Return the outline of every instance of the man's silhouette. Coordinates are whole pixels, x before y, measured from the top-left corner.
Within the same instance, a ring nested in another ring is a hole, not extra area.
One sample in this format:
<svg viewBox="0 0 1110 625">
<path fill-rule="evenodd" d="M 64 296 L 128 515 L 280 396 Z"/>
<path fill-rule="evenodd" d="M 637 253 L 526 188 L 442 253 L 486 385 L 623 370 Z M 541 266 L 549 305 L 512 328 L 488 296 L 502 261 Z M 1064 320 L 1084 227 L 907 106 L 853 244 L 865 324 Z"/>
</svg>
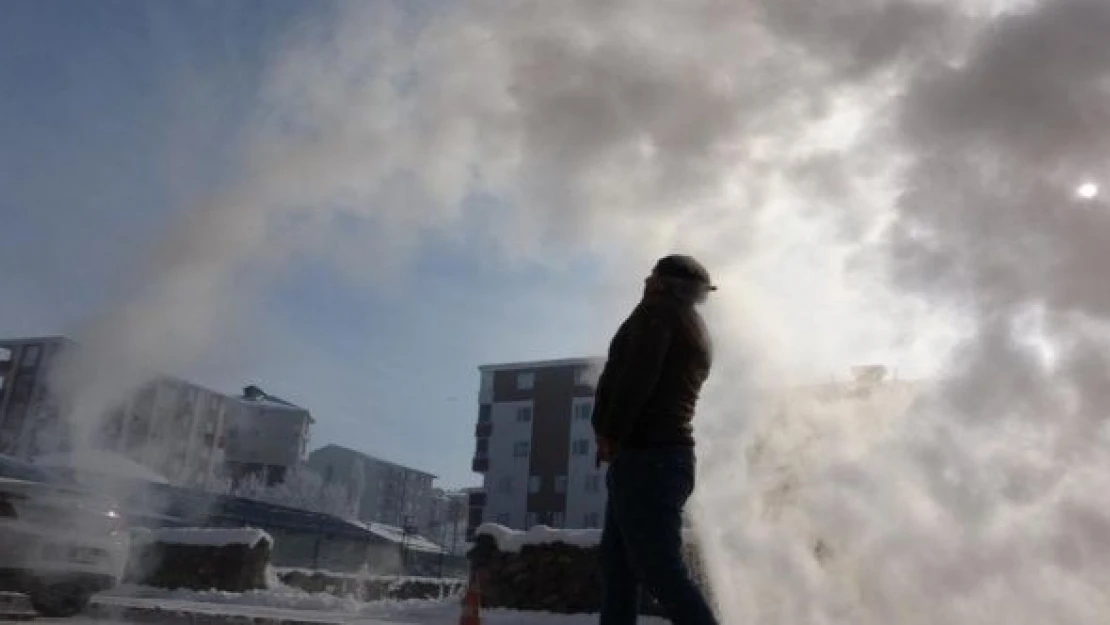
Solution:
<svg viewBox="0 0 1110 625">
<path fill-rule="evenodd" d="M 675 625 L 711 625 L 717 622 L 701 590 L 692 580 L 681 554 L 683 509 L 694 488 L 695 460 L 692 421 L 700 391 L 711 369 L 711 343 L 703 321 L 695 306 L 705 301 L 713 287 L 705 267 L 689 256 L 673 255 L 660 259 L 646 281 L 643 299 L 613 337 L 607 362 L 597 385 L 593 422 L 598 445 L 598 463 L 610 462 L 607 478 L 608 497 L 601 549 L 604 589 L 600 625 L 632 625 L 636 622 L 641 586 L 654 596 Z"/>
</svg>

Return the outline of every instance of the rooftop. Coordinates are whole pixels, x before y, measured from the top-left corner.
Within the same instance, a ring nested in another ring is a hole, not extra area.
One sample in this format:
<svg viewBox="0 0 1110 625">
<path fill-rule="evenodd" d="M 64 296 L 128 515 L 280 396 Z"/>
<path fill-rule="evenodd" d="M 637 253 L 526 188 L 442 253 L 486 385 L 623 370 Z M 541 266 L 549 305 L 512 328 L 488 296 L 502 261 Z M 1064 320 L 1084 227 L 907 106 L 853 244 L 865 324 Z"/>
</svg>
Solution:
<svg viewBox="0 0 1110 625">
<path fill-rule="evenodd" d="M 535 361 L 528 361 L 494 364 L 480 365 L 479 370 L 485 372 L 518 370 L 574 366 L 590 366 L 604 361 L 605 357 L 579 357 L 575 358 L 570 358 Z"/>
<path fill-rule="evenodd" d="M 73 340 L 61 335 L 50 335 L 48 336 L 14 337 L 4 338 L 0 338 L 0 346 L 16 346 L 33 343 L 49 343 L 62 342 L 72 344 L 77 344 Z"/>
<path fill-rule="evenodd" d="M 325 450 L 336 450 L 351 454 L 356 455 L 363 459 L 403 470 L 409 472 L 436 479 L 439 477 L 428 472 L 413 468 L 409 466 L 387 460 L 356 450 L 341 445 L 333 444 L 327 444 L 310 452 L 309 456 Z"/>
<path fill-rule="evenodd" d="M 267 393 L 256 386 L 252 385 L 244 388 L 242 395 L 234 398 L 244 404 L 254 406 L 259 406 L 270 409 L 285 410 L 293 411 L 307 415 L 310 422 L 315 424 L 315 419 L 312 417 L 310 412 L 306 409 L 281 398 Z"/>
</svg>

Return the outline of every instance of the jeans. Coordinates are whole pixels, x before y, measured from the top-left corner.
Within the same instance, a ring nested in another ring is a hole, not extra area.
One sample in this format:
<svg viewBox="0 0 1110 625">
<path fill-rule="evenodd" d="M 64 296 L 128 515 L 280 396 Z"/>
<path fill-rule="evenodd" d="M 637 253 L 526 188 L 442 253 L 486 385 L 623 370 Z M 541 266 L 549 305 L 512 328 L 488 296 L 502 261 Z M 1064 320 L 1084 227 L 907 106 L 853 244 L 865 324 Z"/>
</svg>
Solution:
<svg viewBox="0 0 1110 625">
<path fill-rule="evenodd" d="M 694 488 L 695 458 L 693 448 L 671 447 L 654 449 L 629 449 L 621 451 L 609 469 L 607 477 L 608 497 L 600 553 L 604 591 L 599 625 L 635 625 L 637 618 L 641 588 L 645 589 L 657 600 L 674 625 L 716 625 L 717 621 L 706 599 L 691 577 L 682 556 L 682 511 Z"/>
</svg>

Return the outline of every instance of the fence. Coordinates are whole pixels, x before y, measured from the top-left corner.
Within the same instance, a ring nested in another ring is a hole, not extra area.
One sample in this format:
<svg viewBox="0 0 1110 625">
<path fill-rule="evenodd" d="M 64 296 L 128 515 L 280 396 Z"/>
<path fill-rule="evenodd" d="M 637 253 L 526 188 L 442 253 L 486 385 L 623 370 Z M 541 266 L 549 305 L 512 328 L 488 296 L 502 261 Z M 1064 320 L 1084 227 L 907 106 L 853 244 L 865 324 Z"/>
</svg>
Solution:
<svg viewBox="0 0 1110 625">
<path fill-rule="evenodd" d="M 275 567 L 332 571 L 342 573 L 365 572 L 383 575 L 403 575 L 427 577 L 448 577 L 465 576 L 468 565 L 465 556 L 452 555 L 421 537 L 399 534 L 384 527 L 349 521 L 334 516 L 236 497 L 219 495 L 159 484 L 133 490 L 122 502 L 125 512 L 133 524 L 150 528 L 183 526 L 202 527 L 253 527 L 267 531 L 275 540 L 271 560 Z"/>
</svg>

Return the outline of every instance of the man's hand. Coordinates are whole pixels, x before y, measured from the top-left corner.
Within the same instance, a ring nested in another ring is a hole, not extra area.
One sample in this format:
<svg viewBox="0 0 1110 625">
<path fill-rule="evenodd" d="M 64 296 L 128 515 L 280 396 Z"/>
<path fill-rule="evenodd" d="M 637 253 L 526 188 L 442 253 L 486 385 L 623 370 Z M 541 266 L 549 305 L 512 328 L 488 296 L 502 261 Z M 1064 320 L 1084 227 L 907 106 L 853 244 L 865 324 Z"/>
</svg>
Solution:
<svg viewBox="0 0 1110 625">
<path fill-rule="evenodd" d="M 615 450 L 613 444 L 607 437 L 597 436 L 597 453 L 595 459 L 595 466 L 599 467 L 603 463 L 611 463 L 615 456 Z"/>
</svg>

